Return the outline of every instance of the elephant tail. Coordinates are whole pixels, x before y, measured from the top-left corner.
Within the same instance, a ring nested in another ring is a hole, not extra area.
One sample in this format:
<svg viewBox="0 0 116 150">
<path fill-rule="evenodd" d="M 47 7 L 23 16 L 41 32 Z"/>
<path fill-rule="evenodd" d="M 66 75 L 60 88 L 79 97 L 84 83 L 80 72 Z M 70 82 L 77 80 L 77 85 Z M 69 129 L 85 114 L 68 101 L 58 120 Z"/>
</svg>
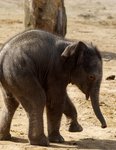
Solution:
<svg viewBox="0 0 116 150">
<path fill-rule="evenodd" d="M 2 51 L 2 47 L 0 50 L 0 83 L 2 81 L 3 75 L 3 65 L 4 59 L 6 52 Z"/>
</svg>

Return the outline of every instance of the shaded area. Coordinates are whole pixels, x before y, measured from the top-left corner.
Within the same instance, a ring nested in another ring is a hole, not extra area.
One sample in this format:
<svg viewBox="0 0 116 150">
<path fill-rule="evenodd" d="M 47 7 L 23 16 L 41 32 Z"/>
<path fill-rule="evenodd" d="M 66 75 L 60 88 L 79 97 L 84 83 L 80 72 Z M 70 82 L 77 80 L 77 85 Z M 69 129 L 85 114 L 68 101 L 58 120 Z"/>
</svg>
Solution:
<svg viewBox="0 0 116 150">
<path fill-rule="evenodd" d="M 28 141 L 29 140 L 18 137 L 12 137 L 11 140 L 11 142 L 22 143 L 28 143 Z"/>
<path fill-rule="evenodd" d="M 116 53 L 112 52 L 108 52 L 104 51 L 102 52 L 101 53 L 102 57 L 108 61 L 112 60 L 116 60 Z"/>
<path fill-rule="evenodd" d="M 89 138 L 84 138 L 86 139 L 82 139 L 76 142 L 75 141 L 71 141 L 65 142 L 65 144 L 70 145 L 76 145 L 78 149 L 92 149 L 107 150 L 115 150 L 116 148 L 116 141 L 114 140 L 104 140 Z"/>
<path fill-rule="evenodd" d="M 51 148 L 60 149 L 58 148 L 67 149 L 81 149 L 79 150 L 83 149 L 87 149 L 94 150 L 92 149 L 107 150 L 115 150 L 116 148 L 116 140 L 103 140 L 91 138 L 84 138 L 86 139 L 81 139 L 78 141 L 66 141 L 63 143 L 62 144 L 50 143 L 50 147 L 49 145 L 48 149 Z M 26 139 L 19 138 L 13 137 L 12 138 L 11 142 L 23 143 L 27 144 L 25 143 L 28 143 L 28 140 Z M 36 148 L 39 148 L 37 145 Z M 35 147 L 34 145 L 32 149 Z M 27 146 L 29 147 L 32 145 L 28 146 L 30 145 Z M 45 149 L 47 149 L 46 147 Z"/>
</svg>

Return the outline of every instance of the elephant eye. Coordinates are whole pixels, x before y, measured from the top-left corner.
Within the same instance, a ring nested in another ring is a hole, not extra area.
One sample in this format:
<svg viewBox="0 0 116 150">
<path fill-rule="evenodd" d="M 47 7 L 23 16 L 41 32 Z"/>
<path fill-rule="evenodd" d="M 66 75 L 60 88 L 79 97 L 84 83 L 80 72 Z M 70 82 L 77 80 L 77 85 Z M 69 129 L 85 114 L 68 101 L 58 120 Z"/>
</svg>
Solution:
<svg viewBox="0 0 116 150">
<path fill-rule="evenodd" d="M 94 81 L 95 79 L 95 75 L 89 75 L 88 77 L 90 81 Z"/>
</svg>

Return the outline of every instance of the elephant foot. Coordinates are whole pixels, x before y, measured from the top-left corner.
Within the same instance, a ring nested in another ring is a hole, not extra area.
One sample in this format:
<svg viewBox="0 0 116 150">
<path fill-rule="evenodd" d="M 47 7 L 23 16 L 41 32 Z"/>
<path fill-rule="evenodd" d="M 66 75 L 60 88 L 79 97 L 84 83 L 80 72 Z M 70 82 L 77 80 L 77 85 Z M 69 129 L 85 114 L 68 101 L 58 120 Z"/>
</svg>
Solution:
<svg viewBox="0 0 116 150">
<path fill-rule="evenodd" d="M 56 134 L 50 134 L 49 137 L 49 141 L 55 143 L 63 143 L 64 142 L 64 138 L 58 133 Z"/>
<path fill-rule="evenodd" d="M 45 146 L 49 146 L 49 141 L 45 135 L 44 135 L 40 136 L 40 137 L 35 139 L 34 137 L 34 139 L 30 139 L 30 144 L 33 145 Z"/>
<path fill-rule="evenodd" d="M 83 131 L 83 129 L 81 125 L 76 122 L 75 124 L 75 122 L 71 122 L 70 126 L 69 127 L 69 132 L 79 132 Z"/>
<path fill-rule="evenodd" d="M 0 133 L 0 140 L 11 140 L 11 134 L 10 133 L 8 134 L 4 134 Z"/>
</svg>

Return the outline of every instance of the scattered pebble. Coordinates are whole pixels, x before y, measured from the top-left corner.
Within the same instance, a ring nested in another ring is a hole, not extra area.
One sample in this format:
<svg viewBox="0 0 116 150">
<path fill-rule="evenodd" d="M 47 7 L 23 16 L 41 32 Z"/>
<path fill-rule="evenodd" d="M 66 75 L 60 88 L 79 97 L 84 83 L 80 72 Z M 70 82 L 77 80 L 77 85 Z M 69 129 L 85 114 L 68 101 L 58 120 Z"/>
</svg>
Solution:
<svg viewBox="0 0 116 150">
<path fill-rule="evenodd" d="M 115 75 L 111 75 L 107 77 L 106 80 L 115 80 Z"/>
</svg>

